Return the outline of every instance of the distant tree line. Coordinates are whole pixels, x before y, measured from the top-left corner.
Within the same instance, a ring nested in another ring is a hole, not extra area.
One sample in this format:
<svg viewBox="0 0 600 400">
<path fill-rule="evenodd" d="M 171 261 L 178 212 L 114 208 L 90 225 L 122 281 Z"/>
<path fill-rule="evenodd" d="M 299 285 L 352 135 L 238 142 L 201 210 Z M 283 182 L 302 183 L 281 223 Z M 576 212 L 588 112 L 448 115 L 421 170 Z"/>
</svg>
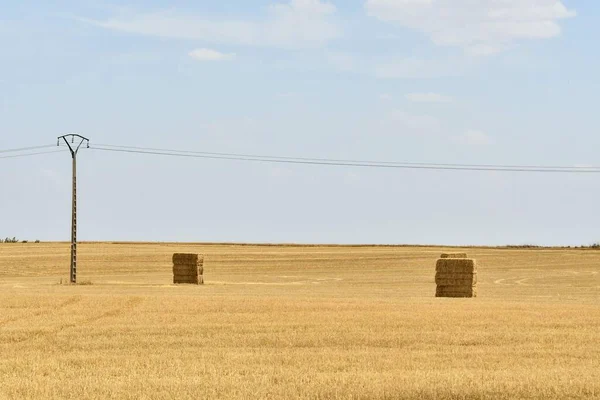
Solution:
<svg viewBox="0 0 600 400">
<path fill-rule="evenodd" d="M 6 237 L 5 239 L 1 239 L 0 237 L 0 243 L 18 243 L 21 241 L 15 237 L 9 238 L 11 237 Z M 28 243 L 27 239 L 20 242 L 23 243 Z M 34 242 L 36 243 L 40 243 L 39 239 Z"/>
</svg>

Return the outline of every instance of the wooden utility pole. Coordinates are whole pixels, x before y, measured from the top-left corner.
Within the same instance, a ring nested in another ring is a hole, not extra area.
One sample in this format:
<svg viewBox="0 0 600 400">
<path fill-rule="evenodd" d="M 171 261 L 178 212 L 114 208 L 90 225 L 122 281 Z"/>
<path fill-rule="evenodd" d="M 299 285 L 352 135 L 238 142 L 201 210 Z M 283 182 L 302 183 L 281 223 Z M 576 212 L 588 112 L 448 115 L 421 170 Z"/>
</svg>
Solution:
<svg viewBox="0 0 600 400">
<path fill-rule="evenodd" d="M 72 217 L 71 240 L 71 253 L 70 276 L 70 282 L 75 284 L 77 279 L 77 154 L 83 143 L 85 143 L 89 149 L 89 140 L 81 135 L 75 134 L 67 134 L 69 135 L 59 136 L 57 145 L 60 145 L 61 139 L 65 142 L 71 152 L 72 158 Z"/>
</svg>

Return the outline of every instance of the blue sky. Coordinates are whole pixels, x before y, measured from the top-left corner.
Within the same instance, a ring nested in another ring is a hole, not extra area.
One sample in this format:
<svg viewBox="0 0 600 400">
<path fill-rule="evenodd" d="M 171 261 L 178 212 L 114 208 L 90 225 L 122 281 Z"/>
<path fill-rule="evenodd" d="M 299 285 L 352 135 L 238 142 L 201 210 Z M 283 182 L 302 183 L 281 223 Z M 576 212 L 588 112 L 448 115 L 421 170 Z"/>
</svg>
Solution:
<svg viewBox="0 0 600 400">
<path fill-rule="evenodd" d="M 88 136 L 93 143 L 273 155 L 417 162 L 578 166 L 599 165 L 598 104 L 600 59 L 595 41 L 600 35 L 600 5 L 590 1 L 520 0 L 334 0 L 226 1 L 65 1 L 3 2 L 0 9 L 0 150 L 55 142 L 58 135 L 75 132 Z M 600 183 L 598 175 L 527 174 L 476 172 L 386 170 L 278 165 L 120 154 L 89 150 L 79 154 L 80 240 L 242 241 L 247 242 L 504 244 L 580 245 L 600 241 L 599 220 L 596 212 Z M 70 162 L 67 153 L 0 160 L 0 235 L 45 240 L 68 240 L 70 219 Z"/>
</svg>

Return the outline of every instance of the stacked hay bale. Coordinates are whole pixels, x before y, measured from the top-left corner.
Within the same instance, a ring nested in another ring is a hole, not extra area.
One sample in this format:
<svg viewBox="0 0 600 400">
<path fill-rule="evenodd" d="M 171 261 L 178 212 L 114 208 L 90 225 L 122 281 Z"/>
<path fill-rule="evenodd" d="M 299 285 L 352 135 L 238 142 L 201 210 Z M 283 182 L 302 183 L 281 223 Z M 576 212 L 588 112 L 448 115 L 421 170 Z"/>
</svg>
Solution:
<svg viewBox="0 0 600 400">
<path fill-rule="evenodd" d="M 448 254 L 442 254 L 436 265 L 436 282 L 437 288 L 436 293 L 436 297 L 442 297 L 465 298 L 477 297 L 477 264 L 476 260 L 467 258 L 467 254 L 463 253 L 450 253 Z"/>
<path fill-rule="evenodd" d="M 204 284 L 203 271 L 203 266 L 204 258 L 202 255 L 194 254 L 183 254 L 177 253 L 173 255 L 173 284 Z"/>
</svg>

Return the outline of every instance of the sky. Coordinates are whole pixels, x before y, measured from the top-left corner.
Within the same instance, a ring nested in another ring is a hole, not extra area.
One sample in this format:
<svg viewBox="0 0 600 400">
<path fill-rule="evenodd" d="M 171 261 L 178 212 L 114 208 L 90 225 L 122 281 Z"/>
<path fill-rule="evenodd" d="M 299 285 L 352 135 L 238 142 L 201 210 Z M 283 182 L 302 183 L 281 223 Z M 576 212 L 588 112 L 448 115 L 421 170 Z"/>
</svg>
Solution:
<svg viewBox="0 0 600 400">
<path fill-rule="evenodd" d="M 596 40 L 600 35 L 600 3 L 594 1 L 554 0 L 339 0 L 150 1 L 54 0 L 0 3 L 0 150 L 56 143 L 57 136 L 74 132 L 88 137 L 92 143 L 200 151 L 300 157 L 436 163 L 581 166 L 598 166 L 600 61 Z M 84 149 L 78 156 L 79 240 L 150 241 L 492 245 L 521 244 L 552 245 L 586 245 L 600 241 L 600 218 L 597 212 L 600 184 L 599 175 L 369 169 L 350 167 L 272 164 L 128 154 Z M 19 158 L 0 158 L 0 235 L 32 240 L 70 240 L 71 157 L 67 152 Z"/>
</svg>

